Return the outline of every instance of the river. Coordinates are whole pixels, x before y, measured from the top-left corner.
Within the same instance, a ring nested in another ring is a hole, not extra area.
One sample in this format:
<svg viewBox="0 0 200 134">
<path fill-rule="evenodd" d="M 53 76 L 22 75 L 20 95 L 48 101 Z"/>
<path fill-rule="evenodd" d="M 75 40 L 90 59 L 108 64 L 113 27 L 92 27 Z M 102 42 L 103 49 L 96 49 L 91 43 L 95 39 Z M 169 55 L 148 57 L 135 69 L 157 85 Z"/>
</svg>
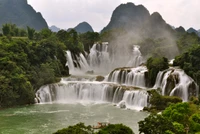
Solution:
<svg viewBox="0 0 200 134">
<path fill-rule="evenodd" d="M 109 103 L 99 104 L 84 104 L 78 103 L 76 104 L 37 104 L 28 106 L 12 108 L 5 109 L 0 111 L 0 133 L 3 134 L 50 134 L 58 130 L 69 126 L 70 125 L 74 125 L 80 122 L 82 122 L 88 125 L 95 125 L 99 122 L 103 122 L 116 123 L 122 123 L 130 127 L 136 133 L 138 133 L 138 122 L 146 117 L 149 114 L 145 112 L 141 112 L 133 110 L 129 110 L 121 109 Z"/>
</svg>

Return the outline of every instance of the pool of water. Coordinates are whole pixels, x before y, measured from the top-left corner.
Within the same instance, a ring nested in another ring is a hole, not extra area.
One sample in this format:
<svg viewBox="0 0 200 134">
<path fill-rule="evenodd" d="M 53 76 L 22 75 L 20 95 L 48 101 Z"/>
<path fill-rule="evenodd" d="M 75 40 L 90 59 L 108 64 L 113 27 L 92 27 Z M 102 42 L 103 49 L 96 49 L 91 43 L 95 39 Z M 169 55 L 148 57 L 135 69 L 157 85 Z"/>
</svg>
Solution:
<svg viewBox="0 0 200 134">
<path fill-rule="evenodd" d="M 82 122 L 88 125 L 95 125 L 99 122 L 107 122 L 115 124 L 116 123 L 121 123 L 126 125 L 133 129 L 136 134 L 138 133 L 138 121 L 143 120 L 149 113 L 131 110 L 127 110 L 116 107 L 109 103 L 103 104 L 83 104 L 77 103 L 79 104 L 37 104 L 29 106 L 13 108 L 5 109 L 0 111 L 0 134 L 50 134 L 58 130 L 69 126 L 70 125 L 74 125 L 80 122 Z"/>
</svg>

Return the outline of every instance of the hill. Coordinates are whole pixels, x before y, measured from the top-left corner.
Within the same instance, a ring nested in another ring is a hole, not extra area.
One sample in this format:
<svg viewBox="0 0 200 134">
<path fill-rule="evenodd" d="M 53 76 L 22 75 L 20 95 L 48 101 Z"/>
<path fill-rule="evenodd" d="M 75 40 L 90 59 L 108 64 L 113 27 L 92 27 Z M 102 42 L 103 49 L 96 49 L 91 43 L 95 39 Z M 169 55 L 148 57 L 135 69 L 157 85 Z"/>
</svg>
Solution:
<svg viewBox="0 0 200 134">
<path fill-rule="evenodd" d="M 27 0 L 0 0 L 0 26 L 1 26 L 6 23 L 11 23 L 15 24 L 20 27 L 26 28 L 28 26 L 37 30 L 40 30 L 44 28 L 48 28 L 47 22 L 45 20 L 42 16 L 41 13 L 35 11 L 27 2 Z"/>
<path fill-rule="evenodd" d="M 90 32 L 94 32 L 93 27 L 92 29 L 91 25 L 86 22 L 82 22 L 80 23 L 75 27 L 73 28 L 79 33 L 85 33 L 89 31 Z"/>
<path fill-rule="evenodd" d="M 200 31 L 199 30 L 195 30 L 195 29 L 191 27 L 192 28 L 190 28 L 186 31 L 189 33 L 194 33 L 198 35 L 200 38 Z"/>
<path fill-rule="evenodd" d="M 154 13 L 150 15 L 149 11 L 142 5 L 136 5 L 133 3 L 129 3 L 125 4 L 122 4 L 117 7 L 113 12 L 111 19 L 107 26 L 103 28 L 103 29 L 101 32 L 107 31 L 115 29 L 122 29 L 126 31 L 127 32 L 131 32 L 135 34 L 135 33 L 141 37 L 163 37 L 167 35 L 172 33 L 173 31 L 172 27 L 166 23 L 164 19 L 162 17 L 158 12 L 154 12 Z"/>
<path fill-rule="evenodd" d="M 54 25 L 50 26 L 52 27 L 49 27 L 50 30 L 54 32 L 57 32 L 61 29 L 59 28 Z"/>
</svg>

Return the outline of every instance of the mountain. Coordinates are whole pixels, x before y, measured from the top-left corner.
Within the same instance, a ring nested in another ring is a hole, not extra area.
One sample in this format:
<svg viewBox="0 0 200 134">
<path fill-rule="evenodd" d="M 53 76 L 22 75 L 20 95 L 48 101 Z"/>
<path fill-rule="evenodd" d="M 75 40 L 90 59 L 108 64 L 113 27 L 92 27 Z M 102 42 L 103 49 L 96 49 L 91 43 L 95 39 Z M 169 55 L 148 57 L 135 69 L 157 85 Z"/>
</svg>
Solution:
<svg viewBox="0 0 200 134">
<path fill-rule="evenodd" d="M 178 33 L 185 33 L 186 32 L 184 28 L 181 26 L 175 29 Z"/>
<path fill-rule="evenodd" d="M 197 30 L 191 27 L 192 28 L 190 28 L 186 31 L 189 33 L 196 33 L 200 38 L 200 30 Z"/>
<path fill-rule="evenodd" d="M 127 29 L 138 29 L 136 28 L 141 27 L 141 23 L 142 25 L 144 21 L 148 20 L 148 19 L 150 15 L 149 11 L 143 6 L 141 5 L 136 6 L 136 5 L 132 3 L 128 3 L 126 4 L 122 4 L 116 8 L 113 12 L 111 19 L 109 23 L 102 31 L 103 32 L 112 29 L 116 29 L 120 28 Z"/>
<path fill-rule="evenodd" d="M 0 26 L 1 26 L 6 23 L 10 23 L 15 24 L 20 27 L 26 28 L 28 26 L 35 29 L 36 30 L 40 30 L 44 28 L 48 28 L 47 22 L 45 20 L 42 16 L 41 13 L 35 11 L 27 2 L 27 0 L 0 0 Z"/>
<path fill-rule="evenodd" d="M 86 22 L 81 22 L 83 23 L 79 23 L 76 27 L 73 28 L 79 33 L 85 33 L 89 31 L 91 32 L 95 32 L 94 31 L 91 26 L 91 25 Z"/>
<path fill-rule="evenodd" d="M 111 47 L 110 50 L 112 55 L 117 56 L 120 60 L 122 54 L 132 53 L 130 48 L 134 45 L 139 45 L 142 54 L 146 57 L 153 55 L 162 56 L 166 57 L 170 59 L 180 53 L 176 44 L 176 38 L 177 32 L 173 29 L 171 25 L 167 24 L 167 23 L 157 11 L 151 14 L 149 12 L 143 5 L 136 5 L 130 2 L 128 3 L 119 5 L 113 12 L 110 21 L 107 26 L 103 28 L 101 32 L 102 34 L 102 40 L 108 42 Z"/>
<path fill-rule="evenodd" d="M 126 32 L 134 34 L 140 37 L 152 38 L 157 37 L 163 37 L 171 35 L 174 31 L 170 25 L 166 23 L 164 19 L 162 17 L 158 12 L 154 12 L 153 14 L 150 14 L 148 10 L 142 5 L 136 5 L 133 3 L 128 3 L 126 4 L 122 4 L 117 7 L 113 12 L 111 19 L 107 26 L 103 28 L 103 29 L 101 32 L 107 31 L 115 29 L 120 29 L 126 31 Z"/>
<path fill-rule="evenodd" d="M 198 31 L 191 27 L 192 28 L 190 28 L 186 31 L 189 33 L 195 32 L 193 33 L 198 33 Z"/>
<path fill-rule="evenodd" d="M 59 28 L 54 25 L 50 26 L 52 27 L 49 27 L 50 30 L 54 32 L 57 32 L 61 29 Z"/>
<path fill-rule="evenodd" d="M 200 34 L 199 30 L 197 30 L 191 27 L 192 28 L 190 28 L 186 31 L 189 33 L 196 33 L 200 38 Z"/>
</svg>

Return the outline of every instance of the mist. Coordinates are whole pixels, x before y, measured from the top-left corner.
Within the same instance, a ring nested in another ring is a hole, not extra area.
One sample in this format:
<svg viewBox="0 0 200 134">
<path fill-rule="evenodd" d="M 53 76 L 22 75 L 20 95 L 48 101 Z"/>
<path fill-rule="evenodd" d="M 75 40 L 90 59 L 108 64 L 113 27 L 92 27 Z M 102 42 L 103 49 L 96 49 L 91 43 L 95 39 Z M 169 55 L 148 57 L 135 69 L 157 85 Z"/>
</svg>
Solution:
<svg viewBox="0 0 200 134">
<path fill-rule="evenodd" d="M 156 12 L 151 14 L 149 12 L 144 6 L 140 5 L 134 5 L 132 2 L 127 4 L 123 4 L 116 8 L 113 13 L 111 20 L 107 26 L 102 30 L 103 37 L 103 41 L 109 42 L 109 51 L 113 60 L 117 62 L 113 63 L 121 67 L 126 66 L 129 61 L 133 58 L 133 46 L 136 45 L 140 46 L 140 50 L 143 57 L 143 63 L 148 58 L 152 56 L 158 56 L 165 57 L 172 60 L 175 56 L 179 55 L 179 51 L 176 42 L 177 38 L 176 37 L 176 31 L 172 29 L 170 25 L 166 23 L 160 14 Z"/>
</svg>

